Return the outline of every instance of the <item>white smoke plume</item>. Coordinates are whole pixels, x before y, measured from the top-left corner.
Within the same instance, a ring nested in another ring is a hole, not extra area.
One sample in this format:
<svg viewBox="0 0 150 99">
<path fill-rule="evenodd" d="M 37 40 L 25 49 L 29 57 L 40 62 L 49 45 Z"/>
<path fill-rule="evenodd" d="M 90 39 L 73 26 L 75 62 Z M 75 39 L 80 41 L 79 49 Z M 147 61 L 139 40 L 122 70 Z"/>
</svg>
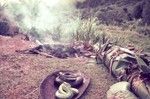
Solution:
<svg viewBox="0 0 150 99">
<path fill-rule="evenodd" d="M 7 12 L 12 18 L 13 20 L 17 22 L 18 26 L 24 31 L 31 34 L 31 35 L 35 36 L 36 40 L 37 38 L 43 43 L 51 43 L 56 40 L 61 42 L 70 40 L 72 35 L 75 34 L 80 24 L 80 12 L 77 8 L 76 10 L 76 3 L 79 2 L 84 2 L 84 0 L 1 0 L 0 3 L 2 5 L 6 4 L 5 8 Z"/>
</svg>

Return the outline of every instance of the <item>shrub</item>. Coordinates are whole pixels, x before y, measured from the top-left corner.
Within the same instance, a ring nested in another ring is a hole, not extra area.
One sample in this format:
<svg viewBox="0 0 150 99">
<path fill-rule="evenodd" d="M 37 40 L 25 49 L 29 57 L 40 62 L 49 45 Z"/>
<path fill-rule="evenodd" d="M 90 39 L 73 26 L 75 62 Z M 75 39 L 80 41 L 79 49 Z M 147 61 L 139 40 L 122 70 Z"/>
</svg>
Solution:
<svg viewBox="0 0 150 99">
<path fill-rule="evenodd" d="M 143 26 L 137 27 L 136 31 L 140 34 L 150 37 L 150 27 L 145 25 L 146 26 Z"/>
<path fill-rule="evenodd" d="M 0 24 L 0 35 L 6 35 L 4 36 L 9 35 L 8 30 L 9 32 L 9 28 L 10 28 L 8 23 L 3 21 L 1 21 Z"/>
<path fill-rule="evenodd" d="M 133 9 L 133 16 L 135 19 L 139 19 L 142 18 L 142 15 L 144 2 L 140 2 L 138 3 L 137 3 Z"/>
<path fill-rule="evenodd" d="M 143 14 L 142 12 L 143 18 L 143 22 L 146 24 L 150 25 L 150 1 L 147 0 L 143 8 Z"/>
</svg>

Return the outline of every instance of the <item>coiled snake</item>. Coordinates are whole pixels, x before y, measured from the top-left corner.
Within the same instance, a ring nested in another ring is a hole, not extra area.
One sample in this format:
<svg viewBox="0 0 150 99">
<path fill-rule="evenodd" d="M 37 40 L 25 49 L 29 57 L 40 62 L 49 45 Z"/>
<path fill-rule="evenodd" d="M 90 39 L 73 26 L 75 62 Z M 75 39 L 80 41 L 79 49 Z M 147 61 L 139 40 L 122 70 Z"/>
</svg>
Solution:
<svg viewBox="0 0 150 99">
<path fill-rule="evenodd" d="M 60 85 L 64 82 L 66 82 L 70 84 L 72 88 L 73 87 L 80 87 L 83 83 L 83 76 L 82 78 L 81 74 L 77 73 L 67 72 L 59 72 L 55 80 L 55 84 Z"/>
<path fill-rule="evenodd" d="M 79 92 L 76 88 L 72 88 L 70 84 L 65 82 L 60 85 L 58 90 L 56 91 L 55 96 L 59 99 L 72 99 L 72 97 L 73 97 L 79 93 Z"/>
<path fill-rule="evenodd" d="M 59 72 L 56 78 L 55 79 L 55 84 L 59 86 L 58 90 L 56 91 L 55 96 L 59 99 L 72 99 L 72 97 L 73 97 L 79 93 L 78 89 L 75 88 L 79 88 L 83 83 L 83 78 L 80 73 L 66 72 Z"/>
</svg>

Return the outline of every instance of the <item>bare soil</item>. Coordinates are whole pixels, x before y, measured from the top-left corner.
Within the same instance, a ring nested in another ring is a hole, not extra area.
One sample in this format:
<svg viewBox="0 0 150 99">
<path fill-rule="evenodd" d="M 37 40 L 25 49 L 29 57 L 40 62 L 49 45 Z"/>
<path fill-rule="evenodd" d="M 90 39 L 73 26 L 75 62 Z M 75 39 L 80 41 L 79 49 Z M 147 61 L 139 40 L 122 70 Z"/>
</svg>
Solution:
<svg viewBox="0 0 150 99">
<path fill-rule="evenodd" d="M 39 87 L 44 78 L 53 72 L 59 70 L 78 70 L 84 73 L 90 77 L 91 78 L 91 82 L 88 88 L 81 98 L 82 99 L 105 99 L 106 97 L 106 93 L 109 88 L 115 81 L 108 72 L 106 68 L 105 67 L 96 65 L 96 64 L 93 59 L 81 58 L 71 58 L 65 59 L 51 58 L 47 58 L 43 56 L 30 54 L 20 54 L 15 52 L 15 50 L 30 48 L 30 47 L 34 46 L 34 44 L 28 41 L 21 40 L 20 38 L 14 38 L 4 37 L 0 36 L 0 99 L 40 99 L 40 91 Z"/>
</svg>

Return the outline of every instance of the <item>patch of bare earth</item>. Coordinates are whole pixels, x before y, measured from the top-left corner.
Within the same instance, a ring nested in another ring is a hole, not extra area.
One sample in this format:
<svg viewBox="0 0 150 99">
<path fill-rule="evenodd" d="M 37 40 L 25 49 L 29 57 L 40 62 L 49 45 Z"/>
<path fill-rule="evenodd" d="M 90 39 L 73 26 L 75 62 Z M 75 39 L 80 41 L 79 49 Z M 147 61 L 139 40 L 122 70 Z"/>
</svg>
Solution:
<svg viewBox="0 0 150 99">
<path fill-rule="evenodd" d="M 14 40 L 12 38 L 7 41 L 9 42 L 5 41 L 7 45 L 2 47 L 0 47 L 0 99 L 40 99 L 40 91 L 39 87 L 44 78 L 53 72 L 59 70 L 78 70 L 84 73 L 90 77 L 91 78 L 91 82 L 88 88 L 84 94 L 81 98 L 82 99 L 105 99 L 106 95 L 106 92 L 108 89 L 115 81 L 110 75 L 106 69 L 107 68 L 105 68 L 101 66 L 97 66 L 93 60 L 92 61 L 86 58 L 73 58 L 65 59 L 51 58 L 47 58 L 43 56 L 38 55 L 24 54 L 15 53 L 14 50 L 9 53 L 9 46 L 14 46 L 15 46 L 16 42 L 16 40 L 13 42 L 11 42 L 11 39 Z M 1 44 L 5 43 L 4 42 L 1 38 L 0 43 Z M 26 48 L 28 48 L 27 45 L 30 45 L 26 43 L 22 43 L 26 45 Z M 4 54 L 4 50 L 8 50 L 8 52 Z M 19 48 L 23 49 L 25 48 L 21 47 Z M 18 40 L 17 41 L 18 42 L 22 42 Z"/>
</svg>

